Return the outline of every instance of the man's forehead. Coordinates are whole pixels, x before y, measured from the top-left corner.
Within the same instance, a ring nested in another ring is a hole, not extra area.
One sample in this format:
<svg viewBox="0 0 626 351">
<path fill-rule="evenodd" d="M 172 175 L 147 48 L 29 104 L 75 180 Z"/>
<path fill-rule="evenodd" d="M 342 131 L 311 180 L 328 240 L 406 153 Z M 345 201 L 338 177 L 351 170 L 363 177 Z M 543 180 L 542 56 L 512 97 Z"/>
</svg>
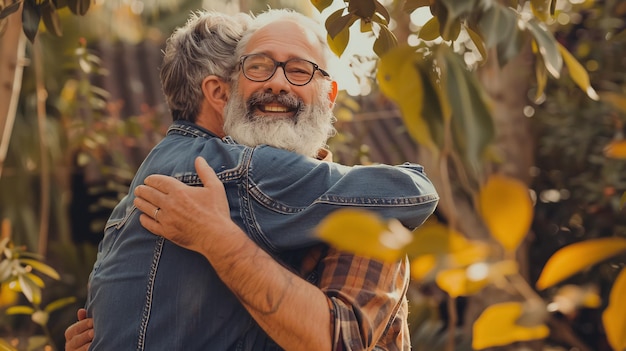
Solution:
<svg viewBox="0 0 626 351">
<path fill-rule="evenodd" d="M 245 49 L 245 54 L 254 53 L 264 53 L 269 54 L 279 52 L 289 56 L 320 60 L 322 51 L 319 40 L 314 33 L 296 22 L 292 20 L 279 20 L 262 27 L 253 33 Z"/>
</svg>

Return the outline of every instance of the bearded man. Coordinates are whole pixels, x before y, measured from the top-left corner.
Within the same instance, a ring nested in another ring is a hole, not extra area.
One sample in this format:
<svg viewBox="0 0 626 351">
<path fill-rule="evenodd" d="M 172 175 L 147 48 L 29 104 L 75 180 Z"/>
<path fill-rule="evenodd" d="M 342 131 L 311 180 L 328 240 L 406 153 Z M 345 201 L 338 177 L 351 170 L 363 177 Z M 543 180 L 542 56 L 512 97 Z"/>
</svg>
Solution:
<svg viewBox="0 0 626 351">
<path fill-rule="evenodd" d="M 240 41 L 236 34 L 243 28 L 239 22 L 213 15 L 192 17 L 186 26 L 176 31 L 168 42 L 161 74 L 163 88 L 174 119 L 165 138 L 149 153 L 132 182 L 130 194 L 117 205 L 107 223 L 90 279 L 87 309 L 96 330 L 90 350 L 189 350 L 370 349 L 376 345 L 386 349 L 407 349 L 406 310 L 407 262 L 388 264 L 336 251 L 322 244 L 313 234 L 313 228 L 328 214 L 341 207 L 366 208 L 385 218 L 395 218 L 408 228 L 418 227 L 433 212 L 439 197 L 420 166 L 415 164 L 348 167 L 314 158 L 333 130 L 332 106 L 337 88 L 325 70 L 327 47 L 319 24 L 292 11 L 270 10 L 254 19 Z M 224 83 L 235 66 L 232 90 Z M 302 271 L 314 251 L 313 268 Z M 238 42 L 234 55 L 227 43 Z M 220 111 L 226 106 L 224 121 Z"/>
</svg>

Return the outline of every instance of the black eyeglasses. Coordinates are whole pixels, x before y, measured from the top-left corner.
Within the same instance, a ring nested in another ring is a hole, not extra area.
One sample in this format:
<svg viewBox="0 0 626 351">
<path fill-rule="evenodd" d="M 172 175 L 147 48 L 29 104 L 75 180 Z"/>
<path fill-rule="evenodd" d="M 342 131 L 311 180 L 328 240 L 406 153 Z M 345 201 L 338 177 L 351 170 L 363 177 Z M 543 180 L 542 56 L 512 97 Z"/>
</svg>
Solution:
<svg viewBox="0 0 626 351">
<path fill-rule="evenodd" d="M 309 83 L 317 70 L 325 77 L 330 77 L 330 75 L 316 64 L 307 60 L 297 58 L 293 58 L 283 62 L 279 62 L 264 54 L 251 54 L 242 56 L 240 60 L 240 65 L 244 76 L 248 79 L 255 82 L 264 82 L 272 78 L 278 67 L 282 67 L 286 78 L 289 83 L 296 86 L 303 86 Z"/>
</svg>

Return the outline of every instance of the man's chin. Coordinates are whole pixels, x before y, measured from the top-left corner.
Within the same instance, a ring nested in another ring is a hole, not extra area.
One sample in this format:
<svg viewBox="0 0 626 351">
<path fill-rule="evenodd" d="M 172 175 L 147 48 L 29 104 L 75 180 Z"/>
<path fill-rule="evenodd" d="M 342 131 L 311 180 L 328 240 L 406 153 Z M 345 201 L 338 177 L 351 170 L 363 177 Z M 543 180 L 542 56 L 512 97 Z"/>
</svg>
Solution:
<svg viewBox="0 0 626 351">
<path fill-rule="evenodd" d="M 259 112 L 252 114 L 249 116 L 250 120 L 254 121 L 273 120 L 296 120 L 296 117 L 295 113 L 286 113 L 264 112 L 260 112 L 259 110 Z"/>
</svg>

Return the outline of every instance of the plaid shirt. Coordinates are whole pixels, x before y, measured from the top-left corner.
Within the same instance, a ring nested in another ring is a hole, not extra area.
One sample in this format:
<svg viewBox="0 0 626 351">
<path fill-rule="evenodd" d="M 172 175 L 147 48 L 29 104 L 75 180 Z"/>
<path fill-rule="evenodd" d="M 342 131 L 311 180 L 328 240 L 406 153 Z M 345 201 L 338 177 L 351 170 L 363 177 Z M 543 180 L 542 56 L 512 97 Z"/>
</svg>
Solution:
<svg viewBox="0 0 626 351">
<path fill-rule="evenodd" d="M 396 263 L 385 263 L 343 252 L 330 248 L 325 254 L 319 249 L 313 249 L 304 262 L 318 261 L 316 272 L 320 276 L 316 283 L 327 296 L 332 317 L 331 324 L 333 339 L 333 350 L 339 351 L 348 350 L 377 350 L 402 351 L 410 349 L 410 339 L 407 321 L 408 307 L 406 296 L 410 276 L 408 260 Z"/>
</svg>

